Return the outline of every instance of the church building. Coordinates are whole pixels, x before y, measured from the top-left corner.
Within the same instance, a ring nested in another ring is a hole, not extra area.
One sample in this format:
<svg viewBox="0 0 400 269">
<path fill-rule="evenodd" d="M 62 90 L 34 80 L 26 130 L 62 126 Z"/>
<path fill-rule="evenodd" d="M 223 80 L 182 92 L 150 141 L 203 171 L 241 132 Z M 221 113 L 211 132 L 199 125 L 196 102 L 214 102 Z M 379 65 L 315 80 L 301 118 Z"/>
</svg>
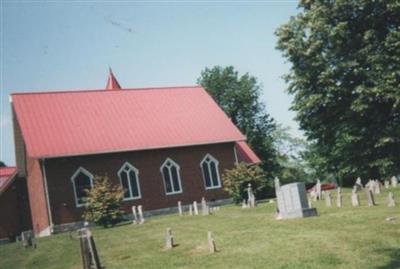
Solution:
<svg viewBox="0 0 400 269">
<path fill-rule="evenodd" d="M 13 120 L 16 160 L 16 167 L 3 187 L 0 180 L 0 209 L 4 205 L 2 201 L 11 188 L 15 188 L 15 197 L 9 199 L 9 210 L 0 212 L 0 238 L 14 236 L 24 229 L 32 229 L 38 237 L 79 227 L 83 224 L 82 214 L 85 208 L 84 199 L 87 195 L 85 191 L 96 185 L 95 176 L 108 176 L 113 184 L 120 184 L 124 191 L 123 209 L 130 215 L 132 205 L 142 205 L 145 212 L 162 212 L 177 206 L 178 201 L 186 205 L 204 197 L 209 201 L 217 201 L 230 198 L 223 188 L 222 175 L 224 170 L 233 168 L 236 162 L 259 163 L 259 159 L 246 143 L 246 138 L 201 86 L 145 88 L 122 88 L 111 71 L 105 89 L 13 93 L 10 97 Z M 15 224 L 4 224 L 5 214 L 15 214 Z"/>
</svg>

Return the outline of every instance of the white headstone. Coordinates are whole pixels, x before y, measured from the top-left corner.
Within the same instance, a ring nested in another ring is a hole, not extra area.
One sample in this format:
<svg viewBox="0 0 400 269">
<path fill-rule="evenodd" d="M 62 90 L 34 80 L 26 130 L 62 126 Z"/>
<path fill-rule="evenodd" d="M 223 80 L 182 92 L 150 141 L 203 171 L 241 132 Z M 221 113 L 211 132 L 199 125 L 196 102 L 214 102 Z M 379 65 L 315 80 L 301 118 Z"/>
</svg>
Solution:
<svg viewBox="0 0 400 269">
<path fill-rule="evenodd" d="M 395 207 L 395 203 L 394 194 L 391 192 L 389 192 L 388 197 L 388 207 Z"/>
<path fill-rule="evenodd" d="M 248 203 L 249 207 L 250 207 L 254 208 L 255 206 L 255 198 L 254 194 L 252 190 L 251 184 L 249 182 L 247 191 L 248 195 Z"/>
<path fill-rule="evenodd" d="M 342 207 L 342 196 L 341 189 L 342 188 L 338 187 L 337 192 L 337 199 L 336 203 L 338 208 Z"/>
<path fill-rule="evenodd" d="M 325 193 L 326 205 L 327 207 L 331 207 L 332 205 L 332 196 L 330 192 L 328 191 L 326 192 Z"/>
<path fill-rule="evenodd" d="M 384 181 L 385 189 L 389 189 L 390 185 L 390 184 L 389 180 L 386 180 Z"/>
<path fill-rule="evenodd" d="M 355 185 L 357 188 L 357 190 L 360 190 L 364 188 L 362 182 L 362 181 L 360 177 L 359 176 L 356 180 Z"/>
<path fill-rule="evenodd" d="M 322 195 L 321 184 L 320 180 L 318 179 L 315 187 L 316 191 L 317 199 L 320 200 L 322 199 Z"/>
<path fill-rule="evenodd" d="M 202 197 L 201 202 L 202 211 L 202 215 L 209 215 L 209 211 L 206 201 L 204 197 Z"/>
<path fill-rule="evenodd" d="M 192 207 L 193 207 L 191 203 L 189 206 L 189 215 L 192 216 L 193 216 L 193 211 Z"/>
<path fill-rule="evenodd" d="M 394 175 L 391 179 L 391 183 L 392 187 L 396 188 L 398 184 L 398 181 L 396 177 Z"/>
<path fill-rule="evenodd" d="M 133 224 L 137 224 L 138 222 L 138 217 L 137 215 L 136 206 L 132 206 L 133 221 Z"/>
<path fill-rule="evenodd" d="M 139 220 L 139 224 L 143 224 L 145 220 L 144 217 L 142 206 L 143 205 L 139 205 L 137 209 L 138 209 Z"/>
<path fill-rule="evenodd" d="M 193 203 L 194 215 L 198 215 L 198 210 L 197 201 L 194 201 Z"/>
<path fill-rule="evenodd" d="M 352 192 L 351 198 L 352 204 L 352 206 L 356 207 L 360 206 L 360 201 L 358 193 L 357 194 L 358 186 L 356 185 L 354 185 Z"/>
<path fill-rule="evenodd" d="M 374 186 L 374 194 L 381 194 L 381 185 L 379 180 L 375 180 L 374 183 L 375 181 Z"/>
<path fill-rule="evenodd" d="M 182 216 L 183 214 L 181 203 L 181 201 L 178 201 L 178 207 L 179 215 Z"/>
</svg>

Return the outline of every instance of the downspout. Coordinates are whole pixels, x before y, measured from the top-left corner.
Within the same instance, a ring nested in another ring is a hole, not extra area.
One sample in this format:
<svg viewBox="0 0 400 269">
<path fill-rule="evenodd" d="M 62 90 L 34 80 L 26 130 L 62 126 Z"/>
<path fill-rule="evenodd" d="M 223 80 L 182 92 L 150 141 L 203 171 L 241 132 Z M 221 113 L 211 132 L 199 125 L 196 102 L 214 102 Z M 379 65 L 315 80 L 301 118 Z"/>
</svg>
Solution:
<svg viewBox="0 0 400 269">
<path fill-rule="evenodd" d="M 233 146 L 233 148 L 235 159 L 235 164 L 238 164 L 238 160 L 236 148 L 236 141 Z"/>
<path fill-rule="evenodd" d="M 45 159 L 42 159 L 41 165 L 43 177 L 44 186 L 45 192 L 46 204 L 48 212 L 48 218 L 50 226 L 50 233 L 51 235 L 54 231 L 54 227 L 52 217 L 50 204 L 49 197 L 48 187 L 46 174 L 45 165 Z"/>
</svg>

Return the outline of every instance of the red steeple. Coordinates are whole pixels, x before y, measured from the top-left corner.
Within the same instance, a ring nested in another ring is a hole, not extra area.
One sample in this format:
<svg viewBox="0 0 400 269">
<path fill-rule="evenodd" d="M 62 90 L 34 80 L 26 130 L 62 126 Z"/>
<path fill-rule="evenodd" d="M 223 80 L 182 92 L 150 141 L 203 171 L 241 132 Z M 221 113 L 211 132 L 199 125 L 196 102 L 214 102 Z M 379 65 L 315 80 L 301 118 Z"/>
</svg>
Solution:
<svg viewBox="0 0 400 269">
<path fill-rule="evenodd" d="M 121 87 L 119 83 L 115 77 L 113 73 L 111 67 L 109 70 L 109 74 L 107 83 L 106 88 L 108 90 L 114 90 L 121 89 Z"/>
</svg>

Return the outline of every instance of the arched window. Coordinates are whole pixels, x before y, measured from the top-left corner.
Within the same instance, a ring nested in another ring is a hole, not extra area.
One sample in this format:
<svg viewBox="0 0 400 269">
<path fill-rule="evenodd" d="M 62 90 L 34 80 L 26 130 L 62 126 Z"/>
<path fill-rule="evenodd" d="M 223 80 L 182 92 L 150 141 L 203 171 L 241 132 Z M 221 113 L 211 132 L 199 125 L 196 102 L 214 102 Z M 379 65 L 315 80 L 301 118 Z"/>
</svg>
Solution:
<svg viewBox="0 0 400 269">
<path fill-rule="evenodd" d="M 84 199 L 87 198 L 87 190 L 91 189 L 93 185 L 93 176 L 90 172 L 85 169 L 81 167 L 72 175 L 71 179 L 73 186 L 75 198 L 76 206 L 79 207 L 86 205 Z"/>
<path fill-rule="evenodd" d="M 120 179 L 121 184 L 123 188 L 124 194 L 124 200 L 138 199 L 142 197 L 141 196 L 139 181 L 139 171 L 135 167 L 130 164 L 126 162 L 121 168 L 118 172 L 118 175 Z"/>
<path fill-rule="evenodd" d="M 163 164 L 160 169 L 163 176 L 166 193 L 167 194 L 175 194 L 180 193 L 182 192 L 180 176 L 180 169 L 179 165 L 170 159 L 168 158 Z"/>
<path fill-rule="evenodd" d="M 221 186 L 219 171 L 219 163 L 214 157 L 209 154 L 207 154 L 203 159 L 200 164 L 202 171 L 204 181 L 206 189 L 220 188 Z"/>
</svg>

